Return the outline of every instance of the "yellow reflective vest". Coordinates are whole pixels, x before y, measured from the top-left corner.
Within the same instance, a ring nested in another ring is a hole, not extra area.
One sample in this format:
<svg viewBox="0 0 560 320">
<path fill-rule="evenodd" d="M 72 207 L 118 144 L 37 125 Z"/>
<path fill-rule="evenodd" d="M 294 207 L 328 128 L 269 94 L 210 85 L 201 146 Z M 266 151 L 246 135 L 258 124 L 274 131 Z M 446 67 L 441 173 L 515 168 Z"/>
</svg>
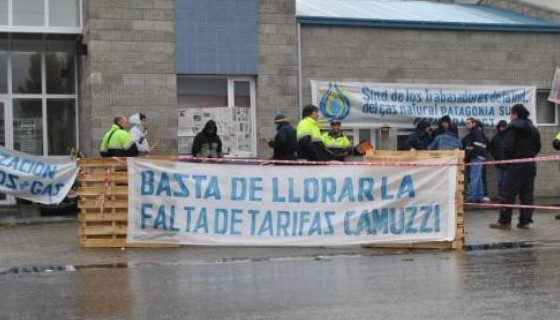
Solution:
<svg viewBox="0 0 560 320">
<path fill-rule="evenodd" d="M 134 141 L 131 135 L 128 131 L 121 128 L 117 125 L 113 124 L 111 128 L 104 136 L 101 143 L 100 150 L 101 156 L 117 157 L 126 156 L 138 156 L 138 150 Z"/>
<path fill-rule="evenodd" d="M 322 140 L 326 147 L 327 148 L 332 149 L 330 148 L 337 149 L 345 149 L 349 148 L 353 145 L 352 144 L 348 137 L 341 133 L 337 136 L 333 136 L 330 131 L 325 133 L 322 136 Z"/>
<path fill-rule="evenodd" d="M 320 129 L 316 120 L 309 116 L 299 121 L 297 128 L 297 140 L 299 141 L 306 136 L 310 136 L 312 142 L 321 142 L 322 140 Z"/>
</svg>

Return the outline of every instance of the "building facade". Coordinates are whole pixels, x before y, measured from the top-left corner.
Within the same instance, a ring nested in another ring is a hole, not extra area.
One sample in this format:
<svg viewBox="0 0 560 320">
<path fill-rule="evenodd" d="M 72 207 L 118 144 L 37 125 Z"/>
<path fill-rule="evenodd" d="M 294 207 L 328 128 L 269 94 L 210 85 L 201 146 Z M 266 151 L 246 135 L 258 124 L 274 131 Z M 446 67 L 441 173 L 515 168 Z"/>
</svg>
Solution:
<svg viewBox="0 0 560 320">
<path fill-rule="evenodd" d="M 533 86 L 537 88 L 536 121 L 541 129 L 544 154 L 553 153 L 551 141 L 558 128 L 558 108 L 547 100 L 555 68 L 559 61 L 560 33 L 557 24 L 560 19 L 554 8 L 537 6 L 533 2 L 488 0 L 476 2 L 498 17 L 507 17 L 514 12 L 530 19 L 539 18 L 547 26 L 538 30 L 524 27 L 502 30 L 496 27 L 450 26 L 433 17 L 428 25 L 399 20 L 400 24 L 387 23 L 389 15 L 364 15 L 357 2 L 355 10 L 364 16 L 354 21 L 339 19 L 332 10 L 336 4 L 323 1 L 315 15 L 310 17 L 305 8 L 316 3 L 312 0 L 127 0 L 0 0 L 0 144 L 13 149 L 46 156 L 63 156 L 78 146 L 87 156 L 97 156 L 101 136 L 107 131 L 115 115 L 142 112 L 148 116 L 150 139 L 159 142 L 155 154 L 175 154 L 189 151 L 181 144 L 195 133 L 187 129 L 191 122 L 181 122 L 181 112 L 224 112 L 227 108 L 247 116 L 240 130 L 230 128 L 222 134 L 245 132 L 242 143 L 234 140 L 234 156 L 267 158 L 272 154 L 265 141 L 275 135 L 274 114 L 284 112 L 295 126 L 300 117 L 301 106 L 311 102 L 310 80 L 382 83 L 404 83 L 472 85 Z M 347 128 L 356 140 L 370 139 L 379 149 L 396 149 L 407 131 L 373 125 L 366 127 Z M 557 163 L 539 164 L 538 194 L 556 195 Z M 441 4 L 450 10 L 466 1 L 418 1 L 417 5 Z"/>
</svg>

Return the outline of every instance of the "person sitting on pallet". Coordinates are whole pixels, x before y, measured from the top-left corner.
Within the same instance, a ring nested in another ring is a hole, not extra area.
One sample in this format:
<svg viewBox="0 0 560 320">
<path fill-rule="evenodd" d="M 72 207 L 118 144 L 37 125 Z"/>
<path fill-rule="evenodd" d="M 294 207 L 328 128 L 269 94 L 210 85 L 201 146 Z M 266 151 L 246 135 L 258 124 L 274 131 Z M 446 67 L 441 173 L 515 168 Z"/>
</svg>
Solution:
<svg viewBox="0 0 560 320">
<path fill-rule="evenodd" d="M 131 135 L 128 131 L 129 125 L 128 119 L 123 115 L 115 117 L 111 128 L 103 137 L 100 148 L 100 155 L 103 157 L 121 157 L 138 156 L 139 152 L 136 144 Z"/>
</svg>

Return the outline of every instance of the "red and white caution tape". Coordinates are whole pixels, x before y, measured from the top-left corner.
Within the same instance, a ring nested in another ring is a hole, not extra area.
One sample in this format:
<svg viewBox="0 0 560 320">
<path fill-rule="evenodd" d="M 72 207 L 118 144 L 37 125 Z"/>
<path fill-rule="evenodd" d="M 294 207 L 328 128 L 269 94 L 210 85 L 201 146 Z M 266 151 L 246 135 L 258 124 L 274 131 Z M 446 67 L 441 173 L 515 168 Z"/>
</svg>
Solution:
<svg viewBox="0 0 560 320">
<path fill-rule="evenodd" d="M 512 204 L 508 204 L 486 203 L 465 203 L 465 205 L 469 206 L 473 206 L 491 208 L 502 208 L 523 209 L 549 210 L 560 211 L 560 206 L 554 206 L 534 205 L 530 205 Z"/>
</svg>

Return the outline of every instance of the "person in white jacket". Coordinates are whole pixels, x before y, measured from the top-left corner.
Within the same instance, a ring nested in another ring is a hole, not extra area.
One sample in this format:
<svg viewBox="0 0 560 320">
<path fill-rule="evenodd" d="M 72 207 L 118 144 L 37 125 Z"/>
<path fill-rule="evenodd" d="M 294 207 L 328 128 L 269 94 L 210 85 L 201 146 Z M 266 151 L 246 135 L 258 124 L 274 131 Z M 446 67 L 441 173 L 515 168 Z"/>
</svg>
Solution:
<svg viewBox="0 0 560 320">
<path fill-rule="evenodd" d="M 136 113 L 129 117 L 130 128 L 129 130 L 131 135 L 137 146 L 139 152 L 144 154 L 150 152 L 151 150 L 150 146 L 147 139 L 147 120 L 145 115 L 141 113 Z"/>
</svg>

